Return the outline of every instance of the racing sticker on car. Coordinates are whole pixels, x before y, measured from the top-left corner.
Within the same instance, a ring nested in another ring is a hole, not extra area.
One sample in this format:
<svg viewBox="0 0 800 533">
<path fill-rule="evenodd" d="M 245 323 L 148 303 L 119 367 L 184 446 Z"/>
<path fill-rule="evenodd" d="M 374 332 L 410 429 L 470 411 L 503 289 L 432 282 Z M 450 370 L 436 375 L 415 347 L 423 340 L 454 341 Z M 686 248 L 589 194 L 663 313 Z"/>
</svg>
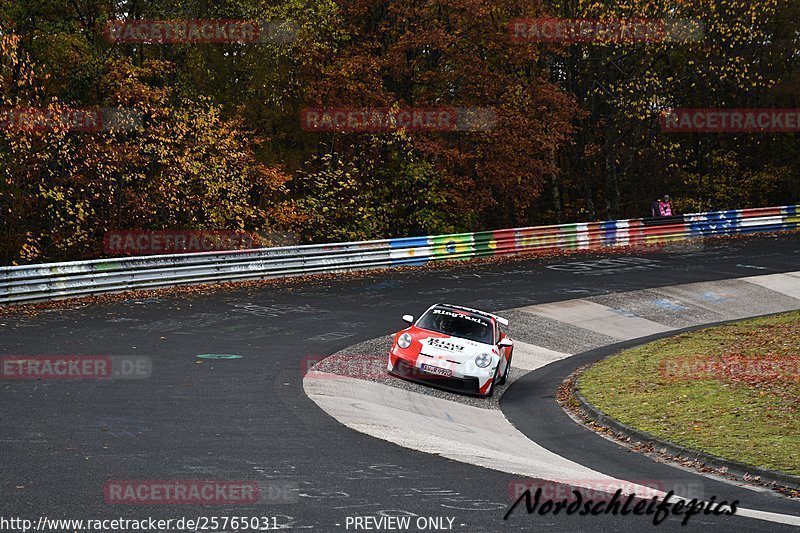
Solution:
<svg viewBox="0 0 800 533">
<path fill-rule="evenodd" d="M 453 352 L 463 352 L 464 347 L 444 339 L 436 338 L 427 338 L 426 341 L 428 346 L 432 348 L 436 348 L 446 350 Z"/>
<path fill-rule="evenodd" d="M 487 325 L 485 321 L 482 319 L 465 314 L 442 309 L 433 309 L 431 312 L 434 314 L 450 316 L 450 317 L 463 319 L 472 321 L 482 325 Z"/>
</svg>

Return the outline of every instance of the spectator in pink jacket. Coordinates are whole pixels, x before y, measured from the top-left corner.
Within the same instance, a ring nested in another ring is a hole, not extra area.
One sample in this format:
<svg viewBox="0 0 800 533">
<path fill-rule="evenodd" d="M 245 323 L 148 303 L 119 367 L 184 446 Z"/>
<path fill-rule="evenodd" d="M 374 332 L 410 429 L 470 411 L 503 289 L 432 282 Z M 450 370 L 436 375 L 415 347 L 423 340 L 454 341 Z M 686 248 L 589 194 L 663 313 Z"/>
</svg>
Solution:
<svg viewBox="0 0 800 533">
<path fill-rule="evenodd" d="M 660 216 L 664 216 L 668 217 L 673 215 L 673 212 L 669 195 L 664 195 L 662 200 L 659 201 Z"/>
</svg>

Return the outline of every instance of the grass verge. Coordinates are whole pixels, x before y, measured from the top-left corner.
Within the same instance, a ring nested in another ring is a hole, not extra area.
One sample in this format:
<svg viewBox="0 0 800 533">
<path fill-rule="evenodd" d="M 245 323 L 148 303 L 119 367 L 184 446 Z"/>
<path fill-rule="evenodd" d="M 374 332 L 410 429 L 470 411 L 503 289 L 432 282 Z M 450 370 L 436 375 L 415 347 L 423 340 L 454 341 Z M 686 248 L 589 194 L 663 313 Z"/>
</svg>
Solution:
<svg viewBox="0 0 800 533">
<path fill-rule="evenodd" d="M 793 312 L 680 334 L 618 353 L 592 366 L 579 379 L 578 388 L 587 400 L 616 420 L 665 440 L 746 464 L 800 476 L 800 312 Z"/>
</svg>

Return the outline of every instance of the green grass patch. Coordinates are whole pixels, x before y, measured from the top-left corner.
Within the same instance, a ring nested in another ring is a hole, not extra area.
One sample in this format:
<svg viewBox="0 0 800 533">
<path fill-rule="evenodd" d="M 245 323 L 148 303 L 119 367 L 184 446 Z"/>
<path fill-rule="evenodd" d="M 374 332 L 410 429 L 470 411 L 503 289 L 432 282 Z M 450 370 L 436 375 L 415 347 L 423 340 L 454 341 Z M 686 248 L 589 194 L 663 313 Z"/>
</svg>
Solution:
<svg viewBox="0 0 800 533">
<path fill-rule="evenodd" d="M 668 441 L 746 464 L 800 476 L 800 320 L 800 311 L 681 334 L 623 351 L 592 366 L 579 379 L 578 388 L 588 401 L 618 421 Z"/>
</svg>

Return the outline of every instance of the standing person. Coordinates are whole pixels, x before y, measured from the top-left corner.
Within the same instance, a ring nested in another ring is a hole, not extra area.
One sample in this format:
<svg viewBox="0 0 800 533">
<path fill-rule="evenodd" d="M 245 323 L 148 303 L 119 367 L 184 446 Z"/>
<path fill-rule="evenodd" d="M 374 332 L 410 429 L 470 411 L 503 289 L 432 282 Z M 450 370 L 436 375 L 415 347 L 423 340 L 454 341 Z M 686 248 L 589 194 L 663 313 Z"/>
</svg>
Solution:
<svg viewBox="0 0 800 533">
<path fill-rule="evenodd" d="M 662 208 L 663 203 L 663 199 L 664 198 L 660 197 L 652 202 L 651 207 L 651 216 L 654 218 L 658 218 L 664 216 Z"/>
<path fill-rule="evenodd" d="M 660 203 L 660 209 L 663 216 L 672 216 L 673 214 L 670 197 L 669 195 L 663 195 L 663 199 Z"/>
</svg>

